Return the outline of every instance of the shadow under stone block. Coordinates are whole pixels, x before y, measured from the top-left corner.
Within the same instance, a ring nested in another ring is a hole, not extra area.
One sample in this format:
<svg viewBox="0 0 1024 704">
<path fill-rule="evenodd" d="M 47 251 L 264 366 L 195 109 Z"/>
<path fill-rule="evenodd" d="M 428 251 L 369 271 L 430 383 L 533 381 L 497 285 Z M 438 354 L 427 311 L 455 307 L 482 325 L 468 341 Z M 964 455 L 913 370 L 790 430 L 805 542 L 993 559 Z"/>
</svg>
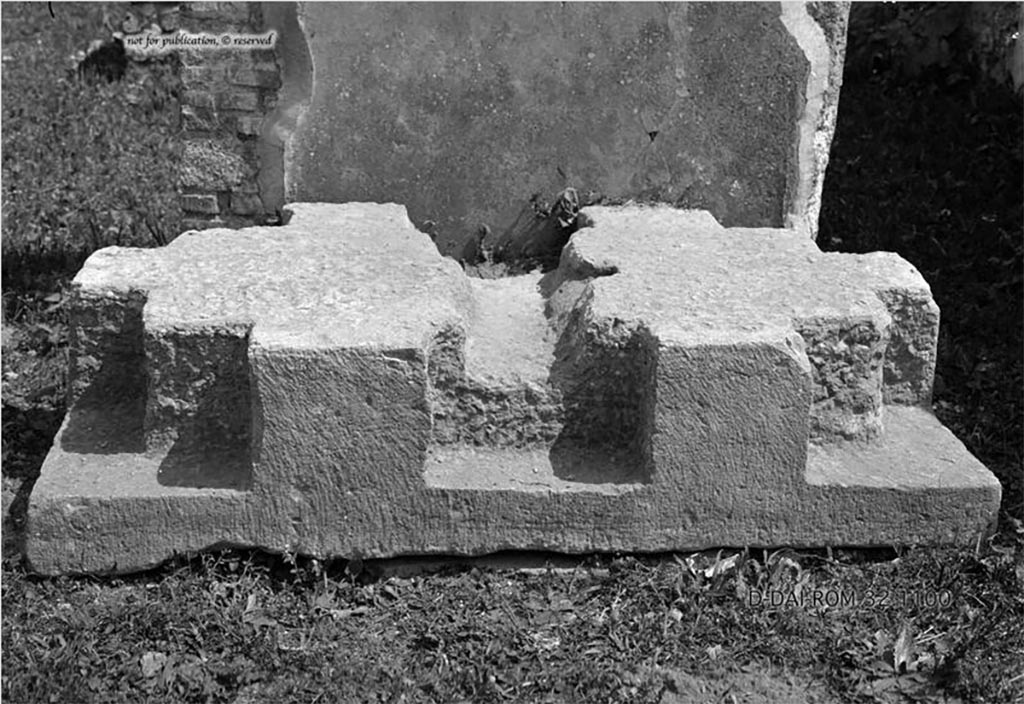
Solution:
<svg viewBox="0 0 1024 704">
<path fill-rule="evenodd" d="M 70 307 L 71 339 L 69 373 L 69 424 L 61 439 L 65 449 L 74 452 L 108 454 L 120 452 L 138 452 L 144 448 L 143 422 L 146 394 L 146 380 L 142 314 L 145 303 L 145 293 L 131 289 L 111 290 L 100 293 L 78 289 L 72 296 Z"/>
</svg>

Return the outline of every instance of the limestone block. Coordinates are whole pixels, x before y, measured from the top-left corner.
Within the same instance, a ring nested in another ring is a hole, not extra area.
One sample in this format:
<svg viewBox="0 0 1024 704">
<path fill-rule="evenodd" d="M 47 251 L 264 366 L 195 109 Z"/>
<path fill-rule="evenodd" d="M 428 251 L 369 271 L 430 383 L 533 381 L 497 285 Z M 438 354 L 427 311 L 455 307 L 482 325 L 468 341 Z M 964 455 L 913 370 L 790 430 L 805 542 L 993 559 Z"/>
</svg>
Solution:
<svg viewBox="0 0 1024 704">
<path fill-rule="evenodd" d="M 25 554 L 39 573 L 130 571 L 154 565 L 178 552 L 229 544 L 348 558 L 425 554 L 477 555 L 511 548 L 567 552 L 692 550 L 725 545 L 770 546 L 878 545 L 973 541 L 994 520 L 1000 502 L 1000 484 L 929 411 L 938 312 L 921 274 L 894 254 L 826 254 L 794 230 L 724 228 L 707 212 L 655 207 L 590 207 L 554 271 L 493 280 L 470 279 L 410 222 L 402 205 L 289 205 L 285 227 L 188 232 L 161 250 L 104 249 L 91 256 L 73 283 L 71 407 L 30 498 Z"/>
<path fill-rule="evenodd" d="M 277 51 L 285 59 L 280 112 L 271 120 L 284 141 L 283 194 L 290 201 L 361 201 L 406 203 L 414 224 L 434 223 L 439 249 L 455 259 L 484 227 L 491 247 L 531 223 L 537 199 L 550 201 L 565 188 L 574 187 L 588 202 L 653 202 L 707 210 L 726 226 L 792 226 L 813 239 L 841 81 L 848 3 L 684 3 L 298 4 L 298 28 L 282 32 Z"/>
</svg>

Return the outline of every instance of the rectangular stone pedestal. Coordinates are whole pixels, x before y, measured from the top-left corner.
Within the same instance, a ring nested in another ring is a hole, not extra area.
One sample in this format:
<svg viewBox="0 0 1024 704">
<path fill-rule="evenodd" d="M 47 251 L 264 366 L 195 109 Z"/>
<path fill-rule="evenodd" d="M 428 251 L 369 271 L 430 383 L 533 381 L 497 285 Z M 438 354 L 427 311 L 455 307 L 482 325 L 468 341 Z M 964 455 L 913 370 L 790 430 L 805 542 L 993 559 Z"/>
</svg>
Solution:
<svg viewBox="0 0 1024 704">
<path fill-rule="evenodd" d="M 926 284 L 912 266 L 893 254 L 823 254 L 805 237 L 784 229 L 724 229 L 707 213 L 666 208 L 592 208 L 564 251 L 558 270 L 490 281 L 469 279 L 408 221 L 400 205 L 295 205 L 287 227 L 187 233 L 162 250 L 104 249 L 91 257 L 74 282 L 72 405 L 31 496 L 26 555 L 39 573 L 130 571 L 152 566 L 179 552 L 229 545 L 352 558 L 437 554 L 472 555 L 510 549 L 568 552 L 693 550 L 717 546 L 881 545 L 972 541 L 994 520 L 1000 501 L 1000 484 L 929 411 L 939 313 Z"/>
</svg>

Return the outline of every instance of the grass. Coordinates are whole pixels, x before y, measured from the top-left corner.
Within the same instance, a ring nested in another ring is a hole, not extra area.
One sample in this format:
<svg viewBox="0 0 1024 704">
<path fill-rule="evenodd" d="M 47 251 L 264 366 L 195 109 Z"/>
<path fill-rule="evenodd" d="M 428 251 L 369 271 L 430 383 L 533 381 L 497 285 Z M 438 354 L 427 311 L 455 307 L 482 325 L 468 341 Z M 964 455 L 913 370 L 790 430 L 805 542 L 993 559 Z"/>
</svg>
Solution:
<svg viewBox="0 0 1024 704">
<path fill-rule="evenodd" d="M 45 4 L 13 2 L 2 9 L 4 49 L 3 80 L 7 99 L 3 106 L 3 279 L 5 292 L 52 287 L 78 268 L 91 251 L 106 245 L 151 246 L 165 243 L 177 231 L 180 222 L 175 185 L 180 141 L 177 137 L 178 112 L 172 64 L 155 64 L 150 73 L 139 71 L 125 83 L 96 84 L 77 80 L 68 59 L 75 49 L 68 36 L 77 36 L 82 43 L 101 35 L 99 8 L 81 4 L 57 5 L 52 19 Z M 5 300 L 5 308 L 18 302 Z M 130 95 L 136 105 L 126 103 Z"/>
<path fill-rule="evenodd" d="M 1023 690 L 1006 675 L 1019 670 L 1024 644 L 1017 625 L 1024 616 L 1020 564 L 1010 551 L 967 552 L 943 549 L 892 554 L 747 553 L 683 556 L 594 558 L 574 569 L 516 572 L 462 567 L 427 576 L 374 575 L 373 567 L 236 553 L 205 554 L 146 575 L 115 579 L 35 579 L 13 570 L 4 575 L 3 600 L 9 607 L 3 624 L 5 701 L 122 701 L 187 702 L 270 701 L 667 701 L 821 701 L 1010 701 Z M 802 593 L 804 604 L 769 603 Z"/>
<path fill-rule="evenodd" d="M 3 4 L 3 473 L 5 506 L 14 501 L 4 535 L 1 695 L 8 702 L 334 702 L 365 701 L 673 702 L 880 701 L 1013 702 L 1024 698 L 1024 489 L 1021 485 L 1022 289 L 1021 119 L 1019 97 L 973 76 L 927 71 L 911 79 L 883 70 L 860 46 L 854 22 L 837 133 L 823 204 L 820 242 L 826 250 L 896 250 L 925 273 L 942 310 L 936 398 L 938 416 L 999 476 L 1005 490 L 999 534 L 968 549 L 934 548 L 864 551 L 726 551 L 714 554 L 592 557 L 566 569 L 515 571 L 475 563 L 425 575 L 394 575 L 395 564 L 332 562 L 226 551 L 182 558 L 153 572 L 121 578 L 37 578 L 24 571 L 15 540 L 29 490 L 62 416 L 68 334 L 62 293 L 86 255 L 107 244 L 155 246 L 179 231 L 175 181 L 178 135 L 174 66 L 158 67 L 145 84 L 81 84 L 68 75 L 65 58 L 100 34 L 100 5 L 55 4 L 52 18 L 45 4 Z"/>
</svg>

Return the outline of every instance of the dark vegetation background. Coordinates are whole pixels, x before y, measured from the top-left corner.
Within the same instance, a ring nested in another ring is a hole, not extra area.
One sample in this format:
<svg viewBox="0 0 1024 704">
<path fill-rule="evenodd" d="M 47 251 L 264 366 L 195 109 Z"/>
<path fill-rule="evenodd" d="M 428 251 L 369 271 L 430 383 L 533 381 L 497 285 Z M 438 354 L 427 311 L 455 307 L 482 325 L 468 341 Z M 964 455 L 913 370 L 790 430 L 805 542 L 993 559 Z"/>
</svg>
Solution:
<svg viewBox="0 0 1024 704">
<path fill-rule="evenodd" d="M 455 569 L 427 579 L 383 577 L 368 566 L 232 553 L 186 558 L 152 573 L 121 579 L 37 579 L 24 573 L 17 542 L 29 490 L 63 415 L 68 338 L 64 302 L 67 285 L 88 254 L 105 245 L 158 246 L 177 236 L 178 87 L 173 59 L 129 68 L 121 81 L 81 80 L 68 57 L 105 35 L 102 4 L 30 3 L 2 4 L 2 443 L 4 511 L 2 696 L 8 702 L 505 701 L 880 701 L 1024 701 L 1024 491 L 1022 480 L 1024 213 L 1021 94 L 1014 90 L 1005 60 L 1020 12 L 1016 4 L 860 4 L 852 8 L 844 87 L 822 207 L 819 245 L 837 251 L 895 250 L 923 271 L 942 310 L 934 411 L 1002 481 L 1004 494 L 999 535 L 970 549 L 748 553 L 667 559 L 599 558 L 585 570 L 531 574 Z M 751 588 L 903 593 L 902 601 L 830 609 L 757 607 L 743 596 Z"/>
<path fill-rule="evenodd" d="M 1020 94 L 1008 88 L 1010 80 L 999 51 L 1019 17 L 1019 5 L 962 3 L 854 4 L 835 140 L 825 183 L 818 241 L 823 249 L 854 252 L 895 251 L 916 266 L 930 284 L 941 312 L 935 399 L 936 415 L 999 477 L 1004 487 L 1003 508 L 1008 513 L 1024 519 L 1024 433 L 1022 360 L 1024 356 L 1024 164 L 1022 160 L 1022 103 Z"/>
</svg>

